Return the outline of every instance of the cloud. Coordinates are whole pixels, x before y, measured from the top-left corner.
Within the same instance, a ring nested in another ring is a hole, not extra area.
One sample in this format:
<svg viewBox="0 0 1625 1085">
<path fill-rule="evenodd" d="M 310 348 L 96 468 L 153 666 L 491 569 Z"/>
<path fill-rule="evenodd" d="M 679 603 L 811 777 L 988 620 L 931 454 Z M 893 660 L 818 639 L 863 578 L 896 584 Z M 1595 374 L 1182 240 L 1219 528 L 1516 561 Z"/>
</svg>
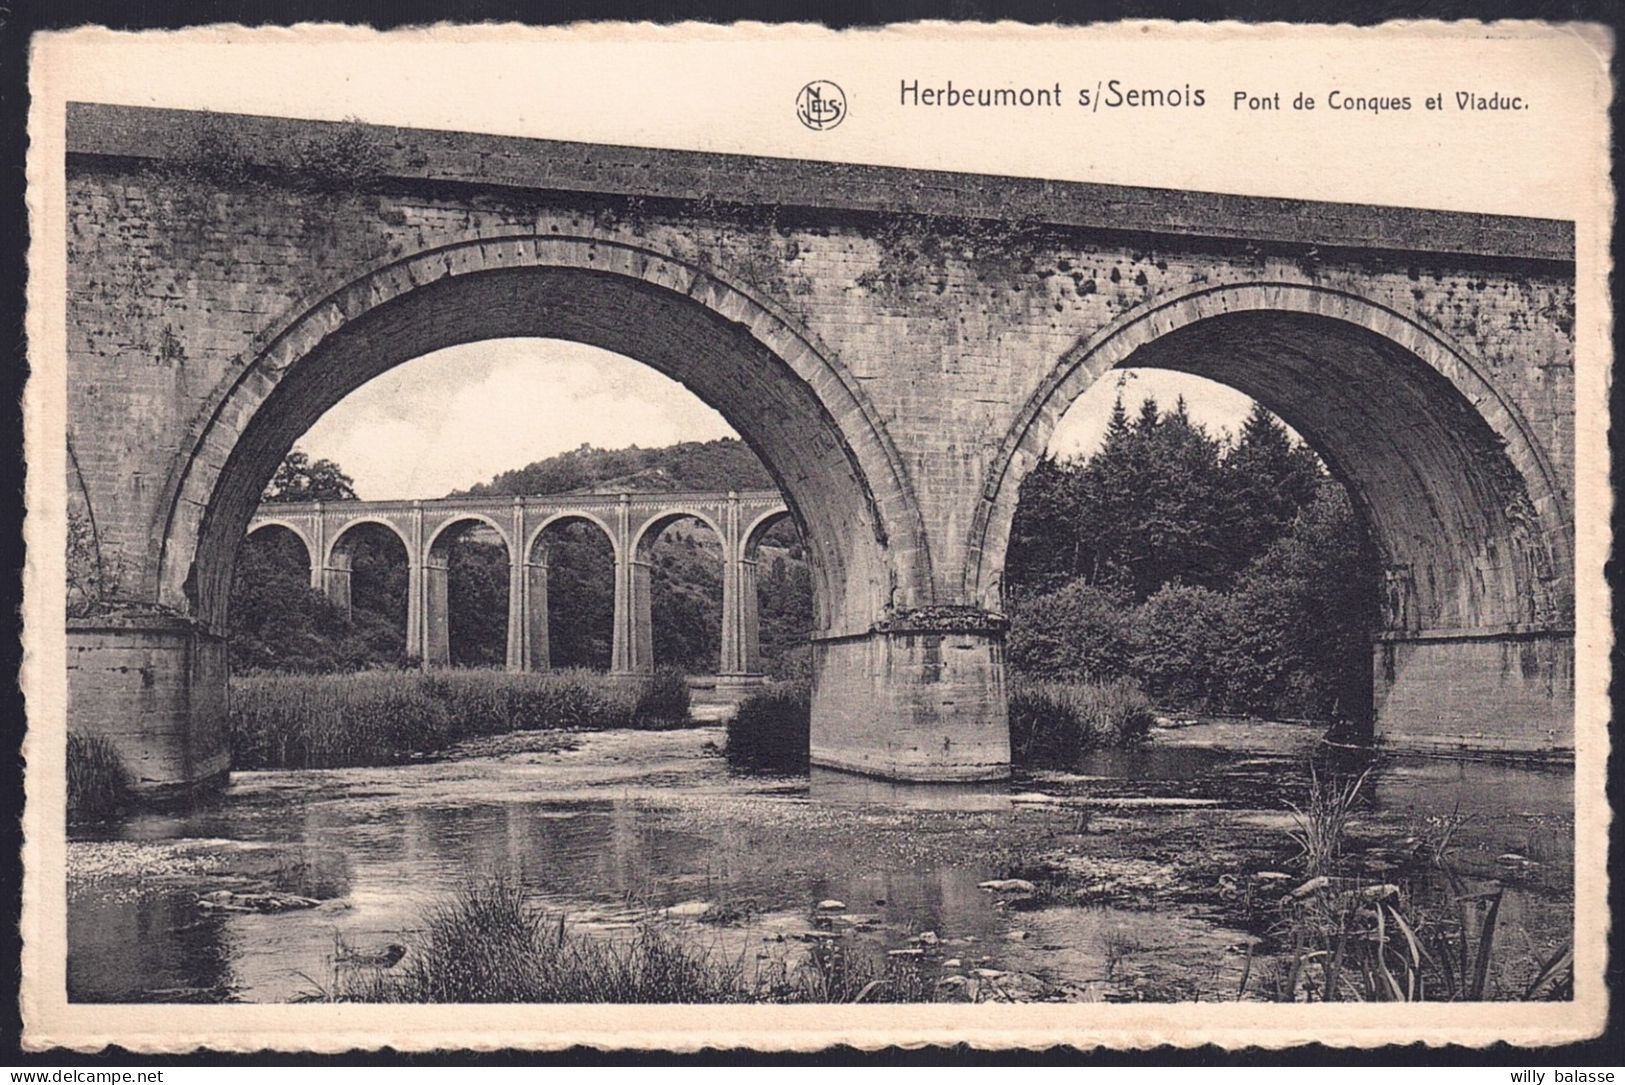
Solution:
<svg viewBox="0 0 1625 1085">
<path fill-rule="evenodd" d="M 637 362 L 597 348 L 558 340 L 493 340 L 446 349 L 409 361 L 357 390 L 326 413 L 298 443 L 309 455 L 334 459 L 356 480 L 357 490 L 365 499 L 430 498 L 492 478 L 495 474 L 589 443 L 602 447 L 651 446 L 736 435 L 722 417 L 678 383 Z"/>
<path fill-rule="evenodd" d="M 325 414 L 298 444 L 313 457 L 333 459 L 353 477 L 363 499 L 435 498 L 589 442 L 601 448 L 656 447 L 681 441 L 737 436 L 723 418 L 680 384 L 629 358 L 590 346 L 556 340 L 510 339 L 486 341 L 442 350 L 405 363 L 352 393 Z M 1122 386 L 1125 404 L 1132 415 L 1147 395 L 1169 408 L 1183 394 L 1191 417 L 1216 434 L 1236 431 L 1253 405 L 1248 397 L 1226 386 L 1191 375 L 1163 370 L 1133 369 Z M 1087 455 L 1099 447 L 1120 381 L 1116 374 L 1098 382 L 1062 417 L 1049 448 L 1062 456 Z"/>
</svg>

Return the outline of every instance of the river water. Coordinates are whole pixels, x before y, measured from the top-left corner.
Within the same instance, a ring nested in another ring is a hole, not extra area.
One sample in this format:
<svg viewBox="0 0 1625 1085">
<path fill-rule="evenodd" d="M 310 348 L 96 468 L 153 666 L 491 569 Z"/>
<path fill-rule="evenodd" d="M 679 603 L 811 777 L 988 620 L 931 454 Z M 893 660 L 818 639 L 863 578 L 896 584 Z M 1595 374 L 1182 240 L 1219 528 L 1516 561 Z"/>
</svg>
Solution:
<svg viewBox="0 0 1625 1085">
<path fill-rule="evenodd" d="M 723 733 L 715 724 L 668 732 L 524 733 L 461 748 L 454 758 L 391 768 L 237 773 L 218 801 L 184 813 L 147 813 L 69 834 L 69 998 L 78 1001 L 293 1001 L 318 995 L 332 975 L 336 938 L 363 952 L 411 940 L 423 912 L 473 876 L 509 875 L 580 929 L 613 937 L 653 918 L 733 959 L 793 959 L 820 930 L 881 953 L 925 943 L 943 975 L 983 968 L 1024 976 L 1035 998 L 1175 1000 L 1235 998 L 1270 936 L 1251 904 L 1255 886 L 1296 884 L 1289 801 L 1302 802 L 1318 731 L 1286 724 L 1210 722 L 1158 728 L 1145 749 L 1099 753 L 1075 773 L 1036 773 L 1001 786 L 903 788 L 820 771 L 809 778 L 734 774 L 716 752 Z M 1573 931 L 1573 775 L 1569 768 L 1391 756 L 1373 766 L 1349 839 L 1363 874 L 1394 878 L 1395 855 L 1457 815 L 1467 815 L 1451 844 L 1450 863 L 1468 888 L 1505 886 L 1495 981 L 1501 994 L 1515 990 Z M 315 908 L 270 914 L 204 912 L 199 895 L 218 890 L 289 892 L 323 901 Z M 1039 870 L 1050 879 L 1034 897 L 987 891 L 978 883 Z"/>
</svg>

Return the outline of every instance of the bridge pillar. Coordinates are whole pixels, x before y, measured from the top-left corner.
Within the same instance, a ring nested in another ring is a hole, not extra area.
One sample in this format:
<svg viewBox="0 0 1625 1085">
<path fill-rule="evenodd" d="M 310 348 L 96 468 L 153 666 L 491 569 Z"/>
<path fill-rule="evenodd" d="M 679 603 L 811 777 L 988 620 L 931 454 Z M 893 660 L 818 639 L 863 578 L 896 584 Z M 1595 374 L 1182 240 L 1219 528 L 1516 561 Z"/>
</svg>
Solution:
<svg viewBox="0 0 1625 1085">
<path fill-rule="evenodd" d="M 327 549 L 325 533 L 326 526 L 322 502 L 318 500 L 314 504 L 314 511 L 311 515 L 310 544 L 312 548 L 310 554 L 310 586 L 312 590 L 326 592 L 325 570 Z"/>
<path fill-rule="evenodd" d="M 810 756 L 814 765 L 905 781 L 934 782 L 995 780 L 1009 777 L 1010 755 L 1004 657 L 1005 619 L 973 607 L 937 606 L 894 615 L 862 634 L 813 638 L 813 677 Z"/>
<path fill-rule="evenodd" d="M 227 654 L 225 637 L 210 633 L 190 619 L 147 614 L 128 616 L 107 615 L 68 621 L 66 638 L 68 719 L 72 733 L 99 736 L 112 743 L 131 779 L 132 789 L 147 797 L 182 796 L 194 790 L 206 790 L 224 781 L 230 763 L 223 723 L 227 714 Z"/>
<path fill-rule="evenodd" d="M 430 553 L 424 556 L 422 564 L 423 590 L 423 632 L 424 642 L 423 663 L 424 669 L 448 668 L 451 663 L 449 609 L 449 563 L 446 555 Z"/>
<path fill-rule="evenodd" d="M 423 555 L 423 516 L 421 502 L 414 500 L 408 530 L 408 600 L 406 622 L 405 653 L 409 659 L 417 659 L 426 669 L 427 657 L 425 650 L 424 617 L 425 582 Z"/>
<path fill-rule="evenodd" d="M 651 592 L 650 566 L 646 561 L 639 560 L 633 549 L 629 494 L 620 494 L 618 500 L 616 523 L 613 626 L 610 674 L 625 676 L 647 674 L 653 671 Z"/>
<path fill-rule="evenodd" d="M 522 669 L 539 673 L 551 670 L 550 653 L 550 635 L 548 609 L 548 580 L 549 568 L 544 556 L 542 560 L 527 561 L 523 568 L 523 590 L 525 594 L 524 614 L 525 622 L 524 649 L 522 657 Z"/>
<path fill-rule="evenodd" d="M 624 580 L 627 586 L 627 628 L 624 640 L 628 647 L 623 663 L 625 673 L 642 675 L 654 672 L 654 662 L 652 618 L 652 567 L 648 561 L 635 558 L 627 562 Z"/>
<path fill-rule="evenodd" d="M 721 637 L 721 664 L 718 678 L 719 686 L 742 686 L 760 684 L 764 679 L 760 665 L 759 626 L 757 587 L 757 562 L 731 549 L 724 568 Z"/>
<path fill-rule="evenodd" d="M 343 611 L 347 619 L 352 615 L 352 571 L 353 557 L 351 553 L 335 548 L 322 570 L 322 589 L 329 600 Z"/>
<path fill-rule="evenodd" d="M 1458 750 L 1466 749 L 1532 753 L 1571 752 L 1574 746 L 1574 637 L 1569 629 L 1498 629 L 1394 631 L 1378 635 L 1373 656 L 1374 737 L 1380 745 L 1403 749 Z"/>
<path fill-rule="evenodd" d="M 522 497 L 514 496 L 512 504 L 512 532 L 509 553 L 508 614 L 505 660 L 505 669 L 511 673 L 521 673 L 528 670 L 529 657 L 526 642 L 530 627 L 528 611 L 530 605 L 528 584 L 522 550 L 525 533 L 525 507 Z"/>
<path fill-rule="evenodd" d="M 718 681 L 719 688 L 760 684 L 759 637 L 756 564 L 747 552 L 749 540 L 744 537 L 745 527 L 741 519 L 738 493 L 729 491 L 721 540 L 723 553 L 721 633 L 721 654 Z"/>
</svg>

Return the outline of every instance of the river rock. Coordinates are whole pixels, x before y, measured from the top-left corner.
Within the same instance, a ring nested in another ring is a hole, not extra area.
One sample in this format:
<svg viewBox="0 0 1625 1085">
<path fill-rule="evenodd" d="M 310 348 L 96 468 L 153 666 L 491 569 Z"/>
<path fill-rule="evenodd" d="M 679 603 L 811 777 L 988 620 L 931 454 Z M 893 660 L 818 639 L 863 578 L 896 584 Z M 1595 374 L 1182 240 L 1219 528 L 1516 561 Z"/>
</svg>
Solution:
<svg viewBox="0 0 1625 1085">
<path fill-rule="evenodd" d="M 1292 899 L 1301 899 L 1315 894 L 1327 888 L 1330 884 L 1330 878 L 1326 876 L 1318 876 L 1305 882 L 1292 891 L 1290 895 Z"/>
<path fill-rule="evenodd" d="M 1526 862 L 1525 858 L 1522 854 L 1508 852 L 1497 856 L 1496 862 L 1506 865 L 1517 865 Z"/>
<path fill-rule="evenodd" d="M 916 948 L 900 948 L 887 951 L 889 957 L 910 957 L 917 958 L 923 956 L 923 950 Z"/>
<path fill-rule="evenodd" d="M 1254 880 L 1260 882 L 1272 882 L 1288 880 L 1291 876 L 1283 872 L 1266 870 L 1257 872 L 1252 876 Z"/>
<path fill-rule="evenodd" d="M 272 891 L 264 892 L 236 892 L 228 890 L 219 890 L 199 895 L 197 906 L 207 911 L 253 912 L 266 914 L 315 908 L 322 903 L 316 899 Z"/>
<path fill-rule="evenodd" d="M 827 899 L 819 902 L 816 906 L 817 911 L 826 912 L 842 911 L 846 909 L 846 904 L 838 900 L 831 899 Z"/>
<path fill-rule="evenodd" d="M 1030 893 L 1036 892 L 1036 886 L 1032 882 L 1022 879 L 1010 878 L 985 881 L 978 884 L 978 888 L 995 892 Z"/>
<path fill-rule="evenodd" d="M 1024 930 L 1008 931 L 1004 936 L 1005 940 L 1012 941 L 1025 941 L 1028 937 L 1028 932 Z"/>
<path fill-rule="evenodd" d="M 940 940 L 934 931 L 925 931 L 916 937 L 916 941 L 923 945 L 932 946 L 939 944 Z"/>
<path fill-rule="evenodd" d="M 1006 974 L 1003 970 L 987 968 L 977 968 L 972 970 L 972 975 L 980 979 L 987 980 L 1000 978 Z"/>
<path fill-rule="evenodd" d="M 671 906 L 665 909 L 666 915 L 674 917 L 701 917 L 710 912 L 714 906 L 710 902 L 700 901 L 688 901 Z"/>
<path fill-rule="evenodd" d="M 943 961 L 943 967 L 948 968 L 957 968 L 962 966 L 962 959 L 955 957 Z"/>
<path fill-rule="evenodd" d="M 1059 797 L 1037 792 L 1024 792 L 1011 795 L 1009 801 L 1014 804 L 1059 804 L 1061 801 Z"/>
<path fill-rule="evenodd" d="M 1390 883 L 1368 886 L 1361 889 L 1360 894 L 1362 898 L 1369 901 L 1386 899 L 1397 895 L 1401 892 L 1398 886 Z"/>
</svg>

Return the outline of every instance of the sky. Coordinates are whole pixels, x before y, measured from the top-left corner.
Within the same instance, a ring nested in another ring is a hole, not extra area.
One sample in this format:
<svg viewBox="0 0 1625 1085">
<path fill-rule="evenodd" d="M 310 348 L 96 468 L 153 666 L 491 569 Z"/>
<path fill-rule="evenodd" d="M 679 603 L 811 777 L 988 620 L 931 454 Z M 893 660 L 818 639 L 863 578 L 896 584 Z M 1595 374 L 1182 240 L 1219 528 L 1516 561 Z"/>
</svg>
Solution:
<svg viewBox="0 0 1625 1085">
<path fill-rule="evenodd" d="M 635 360 L 597 348 L 559 340 L 506 338 L 453 347 L 414 359 L 362 386 L 326 413 L 295 446 L 314 457 L 334 460 L 354 479 L 358 495 L 365 500 L 435 498 L 587 443 L 602 448 L 649 447 L 738 436 L 720 415 L 681 385 Z M 1167 406 L 1183 393 L 1192 418 L 1214 432 L 1235 429 L 1251 408 L 1251 400 L 1226 386 L 1177 372 L 1129 370 L 1123 396 L 1131 414 L 1148 394 Z M 1049 448 L 1059 455 L 1086 455 L 1099 446 L 1118 384 L 1115 377 L 1099 383 L 1077 401 L 1060 422 Z"/>
</svg>

